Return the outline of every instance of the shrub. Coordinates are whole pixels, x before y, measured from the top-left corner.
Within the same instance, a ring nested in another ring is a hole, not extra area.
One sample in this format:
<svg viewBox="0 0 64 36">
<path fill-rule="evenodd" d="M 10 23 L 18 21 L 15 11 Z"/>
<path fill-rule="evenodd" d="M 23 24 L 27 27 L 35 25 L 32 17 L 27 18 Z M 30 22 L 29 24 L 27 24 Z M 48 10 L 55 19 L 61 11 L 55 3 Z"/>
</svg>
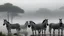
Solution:
<svg viewBox="0 0 64 36">
<path fill-rule="evenodd" d="M 0 36 L 7 36 L 1 32 L 0 31 Z"/>
</svg>

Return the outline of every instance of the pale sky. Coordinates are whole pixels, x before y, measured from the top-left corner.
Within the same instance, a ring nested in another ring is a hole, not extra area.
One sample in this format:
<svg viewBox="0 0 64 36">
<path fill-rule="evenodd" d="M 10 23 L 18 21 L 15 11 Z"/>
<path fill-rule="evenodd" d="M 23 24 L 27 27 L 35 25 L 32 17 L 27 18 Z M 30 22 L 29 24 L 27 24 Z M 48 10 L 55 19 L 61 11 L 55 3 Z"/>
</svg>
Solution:
<svg viewBox="0 0 64 36">
<path fill-rule="evenodd" d="M 21 9 L 22 7 L 25 11 L 36 10 L 40 8 L 48 8 L 52 10 L 57 9 L 62 6 L 64 6 L 64 0 L 0 0 L 0 4 L 3 4 L 8 2 L 20 7 Z"/>
</svg>

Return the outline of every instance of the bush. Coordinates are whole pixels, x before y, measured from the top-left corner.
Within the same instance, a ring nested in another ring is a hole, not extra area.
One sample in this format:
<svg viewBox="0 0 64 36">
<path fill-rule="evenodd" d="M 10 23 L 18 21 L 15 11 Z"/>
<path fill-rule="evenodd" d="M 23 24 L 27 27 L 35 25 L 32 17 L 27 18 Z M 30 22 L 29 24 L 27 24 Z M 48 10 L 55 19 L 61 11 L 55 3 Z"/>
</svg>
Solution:
<svg viewBox="0 0 64 36">
<path fill-rule="evenodd" d="M 0 31 L 0 36 L 7 36 L 1 32 Z"/>
<path fill-rule="evenodd" d="M 0 32 L 0 36 L 2 36 L 2 32 Z"/>
</svg>

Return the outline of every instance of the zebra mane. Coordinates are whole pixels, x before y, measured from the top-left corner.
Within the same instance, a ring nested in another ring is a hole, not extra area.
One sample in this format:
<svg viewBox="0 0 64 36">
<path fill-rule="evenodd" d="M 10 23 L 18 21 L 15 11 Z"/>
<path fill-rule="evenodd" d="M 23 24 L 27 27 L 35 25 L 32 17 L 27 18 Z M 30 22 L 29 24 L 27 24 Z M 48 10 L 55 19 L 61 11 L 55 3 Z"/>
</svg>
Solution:
<svg viewBox="0 0 64 36">
<path fill-rule="evenodd" d="M 42 23 L 43 23 L 47 20 L 45 18 L 45 21 L 44 19 Z"/>
<path fill-rule="evenodd" d="M 35 22 L 31 21 L 30 22 L 35 24 Z"/>
<path fill-rule="evenodd" d="M 10 25 L 10 22 L 6 22 L 9 23 Z"/>
<path fill-rule="evenodd" d="M 10 22 L 5 19 L 3 20 L 10 24 Z"/>
</svg>

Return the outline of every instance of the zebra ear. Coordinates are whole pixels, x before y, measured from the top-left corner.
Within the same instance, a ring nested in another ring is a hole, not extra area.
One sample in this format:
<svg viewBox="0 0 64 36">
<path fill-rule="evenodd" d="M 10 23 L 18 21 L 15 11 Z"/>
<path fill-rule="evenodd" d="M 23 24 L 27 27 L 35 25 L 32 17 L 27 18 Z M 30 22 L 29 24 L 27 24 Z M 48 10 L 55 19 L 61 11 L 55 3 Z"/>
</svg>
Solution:
<svg viewBox="0 0 64 36">
<path fill-rule="evenodd" d="M 48 20 L 47 18 L 46 20 Z"/>
<path fill-rule="evenodd" d="M 4 19 L 2 20 L 6 21 L 8 20 Z"/>
<path fill-rule="evenodd" d="M 63 19 L 58 19 L 61 20 Z"/>
</svg>

